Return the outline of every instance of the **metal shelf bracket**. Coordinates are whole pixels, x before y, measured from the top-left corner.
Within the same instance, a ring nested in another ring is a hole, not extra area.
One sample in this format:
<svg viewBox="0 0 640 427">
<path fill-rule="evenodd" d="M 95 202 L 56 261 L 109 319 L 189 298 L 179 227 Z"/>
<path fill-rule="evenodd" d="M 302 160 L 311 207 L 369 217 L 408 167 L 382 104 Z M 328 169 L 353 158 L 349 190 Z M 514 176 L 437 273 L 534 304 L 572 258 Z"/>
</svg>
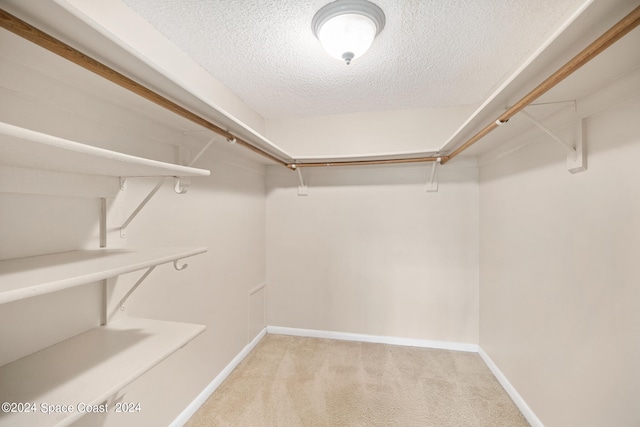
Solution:
<svg viewBox="0 0 640 427">
<path fill-rule="evenodd" d="M 136 282 L 126 294 L 125 294 L 116 307 L 120 307 L 120 310 L 123 311 L 125 310 L 125 303 L 127 300 L 151 273 L 157 266 L 153 266 L 148 268 L 145 272 Z M 180 264 L 180 260 L 174 260 L 173 263 L 174 268 L 178 271 L 182 271 L 188 267 L 188 263 Z"/>
<path fill-rule="evenodd" d="M 117 307 L 120 307 L 120 310 L 123 311 L 125 310 L 125 302 L 142 283 L 148 276 L 156 267 L 157 266 L 153 266 L 147 269 L 147 270 L 124 296 L 120 301 Z"/>
<path fill-rule="evenodd" d="M 122 225 L 120 228 L 120 237 L 125 239 L 126 235 L 126 229 L 131 222 L 151 199 L 159 190 L 162 186 L 166 180 L 166 176 L 160 180 L 147 196 L 143 199 L 136 209 L 132 212 Z"/>
<path fill-rule="evenodd" d="M 166 181 L 167 177 L 163 177 L 142 201 L 138 206 L 129 216 L 124 222 L 120 228 L 120 238 L 126 238 L 126 229 L 131 222 L 158 191 Z M 187 191 L 188 181 L 183 180 L 179 177 L 175 177 L 174 191 L 178 194 L 185 194 Z M 187 166 L 191 167 L 204 153 L 211 145 L 215 140 L 214 136 L 189 163 Z"/>
<path fill-rule="evenodd" d="M 438 157 L 436 161 L 432 162 L 433 163 L 431 169 L 430 175 L 427 184 L 426 188 L 426 192 L 436 192 L 438 191 L 438 187 L 437 174 L 436 175 L 438 165 L 441 163 L 442 158 Z"/>
<path fill-rule="evenodd" d="M 299 182 L 298 189 L 298 196 L 308 196 L 308 188 L 304 181 L 304 178 L 302 174 L 301 168 L 297 167 L 295 165 L 291 166 L 296 170 Z"/>
<path fill-rule="evenodd" d="M 581 119 L 577 125 L 575 140 L 575 146 L 561 138 L 551 130 L 526 111 L 522 109 L 521 114 L 562 146 L 567 152 L 567 170 L 573 174 L 586 171 L 586 154 L 583 150 L 583 135 L 584 119 Z"/>
</svg>

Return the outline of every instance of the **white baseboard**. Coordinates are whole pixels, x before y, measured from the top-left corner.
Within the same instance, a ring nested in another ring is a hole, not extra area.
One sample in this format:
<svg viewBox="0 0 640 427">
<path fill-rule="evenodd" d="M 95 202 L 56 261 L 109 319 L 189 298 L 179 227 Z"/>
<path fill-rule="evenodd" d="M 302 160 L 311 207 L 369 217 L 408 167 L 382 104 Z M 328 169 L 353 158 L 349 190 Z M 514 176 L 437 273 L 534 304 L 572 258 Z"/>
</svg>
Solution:
<svg viewBox="0 0 640 427">
<path fill-rule="evenodd" d="M 526 403 L 524 399 L 520 395 L 505 376 L 482 348 L 479 345 L 478 352 L 480 356 L 499 382 L 522 413 L 531 426 L 532 427 L 544 427 L 543 423 L 539 419 Z"/>
<path fill-rule="evenodd" d="M 381 336 L 362 334 L 338 332 L 295 328 L 272 326 L 267 326 L 267 333 L 285 335 L 319 338 L 377 343 L 415 347 L 440 349 L 470 352 L 478 352 L 478 345 L 474 344 L 454 342 L 424 340 L 418 339 L 404 338 L 388 336 Z"/>
<path fill-rule="evenodd" d="M 206 401 L 211 395 L 229 375 L 238 365 L 253 349 L 258 343 L 267 333 L 267 328 L 264 328 L 249 344 L 245 346 L 241 352 L 217 375 L 214 379 L 174 420 L 170 425 L 170 427 L 182 427 L 196 412 Z"/>
</svg>

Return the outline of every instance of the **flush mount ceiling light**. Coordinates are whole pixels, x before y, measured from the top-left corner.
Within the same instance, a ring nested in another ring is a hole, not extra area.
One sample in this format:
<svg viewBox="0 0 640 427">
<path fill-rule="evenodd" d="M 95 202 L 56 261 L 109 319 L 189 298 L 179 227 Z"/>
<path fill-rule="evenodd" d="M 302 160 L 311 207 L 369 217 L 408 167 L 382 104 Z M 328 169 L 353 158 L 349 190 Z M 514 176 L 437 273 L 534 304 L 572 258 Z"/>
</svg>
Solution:
<svg viewBox="0 0 640 427">
<path fill-rule="evenodd" d="M 335 58 L 344 60 L 348 66 L 352 60 L 362 55 L 368 50 L 377 34 L 385 27 L 385 16 L 382 10 L 377 5 L 365 0 L 337 0 L 322 7 L 314 16 L 312 20 L 312 28 L 314 35 L 318 38 L 329 55 Z"/>
</svg>

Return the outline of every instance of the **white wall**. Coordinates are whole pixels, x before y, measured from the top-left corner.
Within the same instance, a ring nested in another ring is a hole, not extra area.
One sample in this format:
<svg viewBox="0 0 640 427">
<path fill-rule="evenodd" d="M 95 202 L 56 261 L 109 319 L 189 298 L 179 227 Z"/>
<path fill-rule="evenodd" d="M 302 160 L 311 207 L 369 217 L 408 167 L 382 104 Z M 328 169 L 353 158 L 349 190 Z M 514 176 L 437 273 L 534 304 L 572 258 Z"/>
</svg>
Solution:
<svg viewBox="0 0 640 427">
<path fill-rule="evenodd" d="M 208 328 L 205 332 L 124 390 L 126 401 L 141 403 L 142 413 L 133 415 L 110 416 L 105 425 L 129 426 L 169 424 L 244 347 L 257 331 L 256 320 L 263 317 L 261 306 L 250 300 L 248 292 L 266 280 L 265 241 L 265 166 L 217 152 L 202 158 L 196 166 L 212 170 L 211 177 L 192 178 L 189 192 L 184 195 L 175 195 L 169 183 L 158 193 L 129 226 L 127 239 L 122 240 L 115 229 L 155 184 L 152 179 L 129 179 L 126 190 L 108 204 L 109 247 L 160 245 L 173 246 L 208 246 L 209 252 L 185 260 L 190 267 L 178 273 L 170 264 L 157 267 L 126 304 L 128 315 L 203 324 Z M 158 109 L 149 116 L 142 112 L 141 100 L 134 96 L 120 98 L 120 89 L 4 31 L 0 31 L 0 121 L 106 148 L 163 161 L 177 162 L 175 142 L 197 147 L 210 137 L 208 133 L 183 134 L 183 130 L 195 130 L 198 126 L 176 127 L 171 114 Z M 0 194 L 0 256 L 4 259 L 84 248 L 98 248 L 98 199 L 22 194 Z M 0 306 L 0 365 L 98 325 L 103 302 L 100 288 L 95 284 Z M 143 272 L 122 276 L 116 285 L 121 289 L 131 286 Z M 101 420 L 86 416 L 77 425 L 98 425 Z"/>
<path fill-rule="evenodd" d="M 273 120 L 266 120 L 265 127 L 266 136 L 296 157 L 335 156 L 382 155 L 392 153 L 437 151 L 467 118 L 474 110 L 475 106 L 458 106 L 453 107 L 358 113 L 327 116 Z"/>
<path fill-rule="evenodd" d="M 267 223 L 268 325 L 466 343 L 478 343 L 478 198 L 477 167 L 452 162 L 438 172 L 439 189 L 437 193 L 425 193 L 430 165 L 394 167 L 302 169 L 309 188 L 309 196 L 297 196 L 297 174 L 280 168 L 269 168 L 267 176 Z"/>
<path fill-rule="evenodd" d="M 593 427 L 606 425 L 628 427 L 640 425 L 640 341 L 637 334 L 640 321 L 640 262 L 640 174 L 637 163 L 640 158 L 640 98 L 588 118 L 585 129 L 588 155 L 588 171 L 574 176 L 566 171 L 564 153 L 554 142 L 544 139 L 481 167 L 480 176 L 480 344 L 511 382 L 546 427 L 582 426 Z"/>
</svg>

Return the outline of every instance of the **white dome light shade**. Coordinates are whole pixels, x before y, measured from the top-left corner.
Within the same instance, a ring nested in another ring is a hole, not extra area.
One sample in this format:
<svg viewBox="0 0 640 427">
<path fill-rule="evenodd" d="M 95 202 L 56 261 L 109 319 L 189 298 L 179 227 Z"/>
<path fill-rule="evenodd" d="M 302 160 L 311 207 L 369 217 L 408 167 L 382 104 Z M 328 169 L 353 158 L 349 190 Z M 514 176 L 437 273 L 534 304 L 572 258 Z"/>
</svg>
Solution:
<svg viewBox="0 0 640 427">
<path fill-rule="evenodd" d="M 312 21 L 312 30 L 330 56 L 345 61 L 348 66 L 351 60 L 360 56 L 368 50 L 377 34 L 383 29 L 385 22 L 385 15 L 377 5 L 365 0 L 338 0 L 324 6 L 315 15 Z"/>
<path fill-rule="evenodd" d="M 362 15 L 352 14 L 344 14 L 332 18 L 322 25 L 317 36 L 324 48 L 330 56 L 339 59 L 343 59 L 348 63 L 353 59 L 359 57 L 369 49 L 376 35 L 376 24 L 370 19 Z"/>
</svg>

